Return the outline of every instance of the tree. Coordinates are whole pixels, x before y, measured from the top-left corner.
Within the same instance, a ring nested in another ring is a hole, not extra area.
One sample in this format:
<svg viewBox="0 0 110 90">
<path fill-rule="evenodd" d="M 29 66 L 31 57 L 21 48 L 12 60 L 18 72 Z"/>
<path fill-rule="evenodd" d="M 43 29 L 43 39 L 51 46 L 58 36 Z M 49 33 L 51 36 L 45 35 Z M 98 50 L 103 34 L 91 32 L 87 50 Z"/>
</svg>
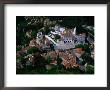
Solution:
<svg viewBox="0 0 110 90">
<path fill-rule="evenodd" d="M 58 54 L 56 61 L 57 59 L 57 63 L 58 69 L 62 70 L 60 69 L 64 68 L 62 64 L 61 65 L 62 60 L 59 56 Z"/>
<path fill-rule="evenodd" d="M 33 30 L 31 34 L 32 38 L 36 38 L 37 32 L 38 31 Z"/>
<path fill-rule="evenodd" d="M 52 49 L 54 52 L 55 48 L 54 50 L 54 45 L 52 44 L 50 44 L 51 51 Z"/>
<path fill-rule="evenodd" d="M 81 56 L 84 61 L 85 62 L 86 62 L 91 65 L 94 65 L 94 60 L 90 55 L 89 53 L 86 53 Z"/>
<path fill-rule="evenodd" d="M 16 47 L 16 51 L 20 51 L 22 48 L 23 47 L 20 46 Z"/>
<path fill-rule="evenodd" d="M 45 65 L 49 64 L 48 63 L 46 59 L 45 61 L 45 58 L 40 55 L 37 55 L 36 57 L 35 55 L 34 66 L 37 70 L 38 73 L 45 73 L 46 71 Z"/>
<path fill-rule="evenodd" d="M 91 65 L 87 65 L 85 73 L 90 74 L 94 74 L 94 67 Z"/>
<path fill-rule="evenodd" d="M 84 48 L 83 44 L 79 44 L 74 47 L 76 48 Z"/>
<path fill-rule="evenodd" d="M 50 63 L 51 59 L 51 57 L 49 56 L 47 56 L 47 60 L 48 64 Z"/>
<path fill-rule="evenodd" d="M 57 64 L 60 65 L 62 61 L 62 60 L 59 56 L 58 54 L 56 61 L 57 59 Z"/>
<path fill-rule="evenodd" d="M 56 34 L 55 37 L 55 39 L 60 39 L 62 37 L 60 35 Z"/>
<path fill-rule="evenodd" d="M 84 51 L 88 53 L 90 53 L 90 49 L 88 44 L 84 44 L 83 47 Z"/>
<path fill-rule="evenodd" d="M 16 16 L 16 25 L 18 25 L 20 23 L 25 21 L 25 17 L 23 16 Z"/>
<path fill-rule="evenodd" d="M 27 53 L 29 53 L 30 54 L 38 52 L 40 50 L 36 47 L 33 47 L 29 49 L 28 48 Z"/>
<path fill-rule="evenodd" d="M 80 16 L 81 17 L 77 16 L 69 16 L 64 18 L 62 23 L 60 23 L 61 25 L 67 27 L 68 28 L 81 27 L 82 23 L 83 25 L 84 23 L 85 18 Z"/>
<path fill-rule="evenodd" d="M 48 35 L 50 31 L 48 26 L 44 27 L 44 28 L 43 32 L 47 35 Z"/>
</svg>

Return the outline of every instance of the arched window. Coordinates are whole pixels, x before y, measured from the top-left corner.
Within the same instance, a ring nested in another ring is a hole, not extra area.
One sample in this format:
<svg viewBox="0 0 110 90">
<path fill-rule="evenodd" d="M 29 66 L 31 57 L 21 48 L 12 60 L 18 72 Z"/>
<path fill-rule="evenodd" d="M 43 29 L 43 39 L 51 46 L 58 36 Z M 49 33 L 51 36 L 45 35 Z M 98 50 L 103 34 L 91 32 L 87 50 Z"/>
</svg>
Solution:
<svg viewBox="0 0 110 90">
<path fill-rule="evenodd" d="M 64 42 L 65 44 L 65 41 Z"/>
</svg>

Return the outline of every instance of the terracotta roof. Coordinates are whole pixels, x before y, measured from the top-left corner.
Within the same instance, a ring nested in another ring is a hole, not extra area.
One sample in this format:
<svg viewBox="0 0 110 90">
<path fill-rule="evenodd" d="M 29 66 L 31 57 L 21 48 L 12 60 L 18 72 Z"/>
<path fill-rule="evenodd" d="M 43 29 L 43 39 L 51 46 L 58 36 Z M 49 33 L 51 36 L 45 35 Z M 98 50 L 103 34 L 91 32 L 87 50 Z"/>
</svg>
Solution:
<svg viewBox="0 0 110 90">
<path fill-rule="evenodd" d="M 71 68 L 79 66 L 76 64 L 76 57 L 71 54 L 67 52 L 68 53 L 62 53 L 62 56 L 61 56 L 63 60 L 61 64 L 62 64 L 66 67 L 64 68 Z"/>
<path fill-rule="evenodd" d="M 53 58 L 56 58 L 57 57 L 57 53 L 55 51 L 51 51 L 50 53 L 49 51 L 49 56 Z"/>
<path fill-rule="evenodd" d="M 76 59 L 72 59 L 68 60 L 70 59 L 66 60 L 64 59 L 62 62 L 62 63 L 65 67 L 66 69 L 69 68 L 77 67 L 79 65 L 77 64 L 76 63 Z"/>
<path fill-rule="evenodd" d="M 76 48 L 76 53 L 81 54 L 82 52 L 82 48 Z"/>
<path fill-rule="evenodd" d="M 68 52 L 63 52 L 57 51 L 59 52 L 52 51 L 48 52 L 47 56 L 48 54 L 52 59 L 53 60 L 49 63 L 52 64 L 56 65 L 57 63 L 57 61 L 55 60 L 58 55 L 63 59 L 61 60 L 63 60 L 61 64 L 62 64 L 66 67 L 64 68 L 70 68 L 77 67 L 79 65 L 77 64 L 76 63 L 76 56 L 67 51 Z M 45 56 L 45 55 L 46 54 L 42 55 Z"/>
<path fill-rule="evenodd" d="M 50 63 L 50 64 L 57 65 L 57 61 L 56 60 L 52 60 Z"/>
</svg>

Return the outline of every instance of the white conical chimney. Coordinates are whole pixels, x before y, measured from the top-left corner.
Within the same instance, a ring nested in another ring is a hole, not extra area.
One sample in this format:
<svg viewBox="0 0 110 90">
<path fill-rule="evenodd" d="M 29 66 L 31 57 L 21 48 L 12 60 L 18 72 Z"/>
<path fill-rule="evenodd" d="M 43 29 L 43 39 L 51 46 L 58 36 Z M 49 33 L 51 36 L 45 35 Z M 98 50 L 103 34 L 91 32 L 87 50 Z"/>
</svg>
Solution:
<svg viewBox="0 0 110 90">
<path fill-rule="evenodd" d="M 73 33 L 75 36 L 76 34 L 76 28 L 75 26 Z"/>
</svg>

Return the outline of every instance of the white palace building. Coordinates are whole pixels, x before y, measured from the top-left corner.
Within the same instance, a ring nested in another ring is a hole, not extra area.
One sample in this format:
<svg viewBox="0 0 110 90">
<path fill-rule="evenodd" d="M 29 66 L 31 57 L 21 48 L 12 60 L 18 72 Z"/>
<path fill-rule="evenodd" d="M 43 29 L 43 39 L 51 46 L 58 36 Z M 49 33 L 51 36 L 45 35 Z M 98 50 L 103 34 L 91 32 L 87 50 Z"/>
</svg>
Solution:
<svg viewBox="0 0 110 90">
<path fill-rule="evenodd" d="M 82 34 L 76 35 L 76 27 L 73 29 L 68 29 L 57 27 L 56 29 L 55 27 L 55 32 L 51 32 L 51 34 L 54 34 L 52 35 L 57 34 L 61 36 L 61 39 L 55 43 L 55 49 L 70 49 L 75 48 L 75 45 L 78 44 L 82 43 L 83 45 L 85 42 L 85 34 Z M 76 40 L 76 41 L 75 42 L 75 40 Z"/>
<path fill-rule="evenodd" d="M 55 29 L 54 33 L 52 30 L 51 33 L 50 31 L 51 35 L 45 35 L 45 39 L 46 38 L 51 42 L 55 45 L 54 46 L 55 50 L 61 49 L 65 50 L 66 49 L 71 49 L 75 48 L 75 45 L 78 44 L 83 43 L 84 45 L 85 41 L 85 34 L 82 34 L 76 35 L 76 27 L 73 29 L 66 29 L 61 27 L 55 26 L 54 31 Z M 57 41 L 54 40 L 54 36 L 57 34 L 61 36 L 61 37 L 62 38 Z M 41 36 L 41 33 L 40 34 Z"/>
</svg>

